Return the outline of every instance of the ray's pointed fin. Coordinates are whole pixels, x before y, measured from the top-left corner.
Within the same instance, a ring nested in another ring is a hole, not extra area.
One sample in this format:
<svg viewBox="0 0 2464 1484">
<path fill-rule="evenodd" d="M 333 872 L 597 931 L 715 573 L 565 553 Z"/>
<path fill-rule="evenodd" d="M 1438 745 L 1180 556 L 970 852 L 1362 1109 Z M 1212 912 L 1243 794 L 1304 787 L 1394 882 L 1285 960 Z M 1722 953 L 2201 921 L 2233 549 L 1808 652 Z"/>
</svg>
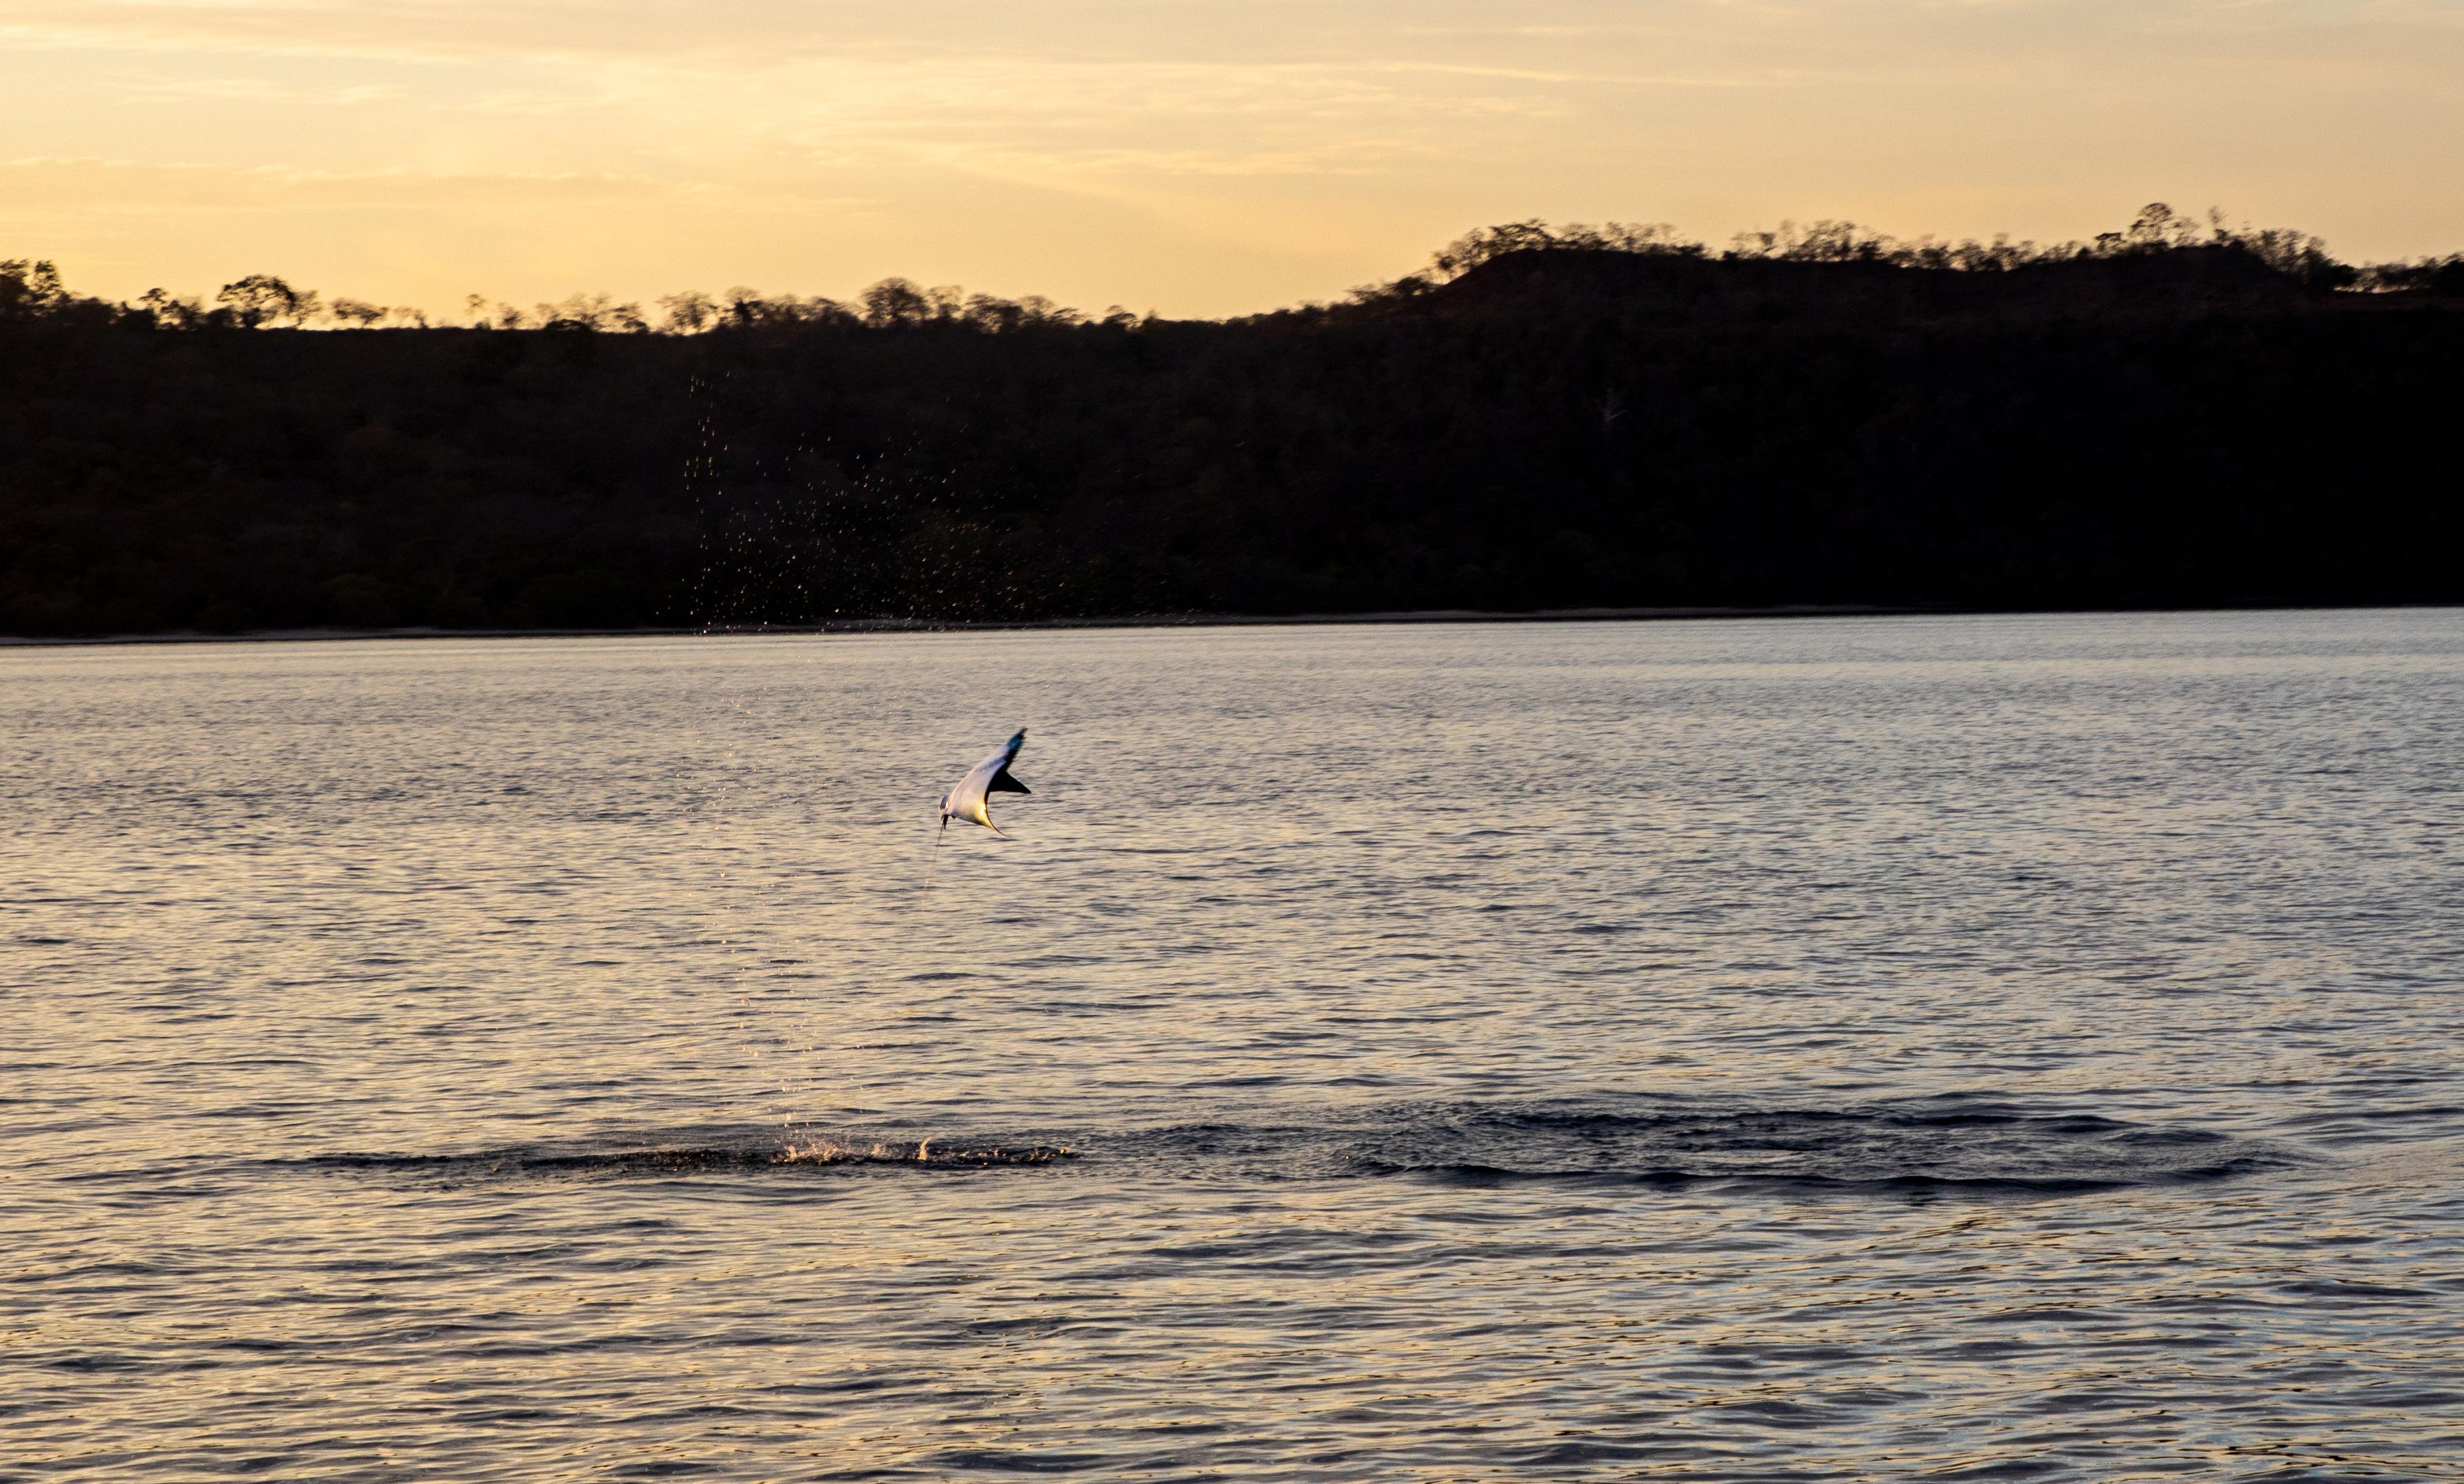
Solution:
<svg viewBox="0 0 2464 1484">
<path fill-rule="evenodd" d="M 991 780 L 987 790 L 988 794 L 1013 793 L 1021 795 L 1031 795 L 1031 790 L 1022 782 L 1018 780 L 1004 768 Z"/>
</svg>

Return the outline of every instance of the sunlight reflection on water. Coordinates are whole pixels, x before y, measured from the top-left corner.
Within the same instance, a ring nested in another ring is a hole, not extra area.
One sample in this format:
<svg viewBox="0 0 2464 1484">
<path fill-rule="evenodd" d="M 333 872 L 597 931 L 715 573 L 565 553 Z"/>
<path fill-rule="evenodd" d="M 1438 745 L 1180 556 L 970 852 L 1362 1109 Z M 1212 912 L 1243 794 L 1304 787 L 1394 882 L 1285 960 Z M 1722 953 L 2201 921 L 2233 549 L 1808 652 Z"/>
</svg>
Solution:
<svg viewBox="0 0 2464 1484">
<path fill-rule="evenodd" d="M 2154 1475 L 2437 1476 L 2464 1452 L 2464 1022 L 2458 1021 L 2464 613 L 2390 612 L 57 648 L 0 651 L 0 797 L 10 852 L 0 1123 L 13 1175 L 0 1230 L 0 1477 L 941 1477 L 1026 1471 L 1255 1478 L 1828 1477 L 1969 1471 L 2090 1481 Z M 1000 841 L 971 829 L 934 851 L 932 801 L 1018 724 L 1033 728 Z"/>
</svg>

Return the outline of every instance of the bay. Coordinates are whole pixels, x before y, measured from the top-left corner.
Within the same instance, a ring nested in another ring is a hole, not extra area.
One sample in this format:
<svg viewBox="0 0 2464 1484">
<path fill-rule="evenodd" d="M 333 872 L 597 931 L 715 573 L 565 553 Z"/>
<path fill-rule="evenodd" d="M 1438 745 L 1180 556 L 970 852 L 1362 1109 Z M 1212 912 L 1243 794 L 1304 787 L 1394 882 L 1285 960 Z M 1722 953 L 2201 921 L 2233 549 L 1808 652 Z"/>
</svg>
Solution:
<svg viewBox="0 0 2464 1484">
<path fill-rule="evenodd" d="M 0 650 L 0 1478 L 1131 1478 L 2450 1477 L 2464 1450 L 2464 612 L 2427 610 L 140 645 Z M 995 802 L 1011 841 L 933 821 L 940 789 L 1021 724 L 1027 797 Z"/>
</svg>

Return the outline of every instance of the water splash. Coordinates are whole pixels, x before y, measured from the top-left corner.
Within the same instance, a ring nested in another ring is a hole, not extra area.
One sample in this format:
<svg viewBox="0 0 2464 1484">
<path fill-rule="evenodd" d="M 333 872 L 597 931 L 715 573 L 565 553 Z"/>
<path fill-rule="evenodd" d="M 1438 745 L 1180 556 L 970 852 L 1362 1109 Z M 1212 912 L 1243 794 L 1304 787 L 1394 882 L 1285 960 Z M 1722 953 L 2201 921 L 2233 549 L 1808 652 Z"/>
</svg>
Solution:
<svg viewBox="0 0 2464 1484">
<path fill-rule="evenodd" d="M 776 1163 L 794 1165 L 923 1165 L 970 1168 L 1045 1165 L 1079 1157 L 1078 1151 L 1067 1146 L 963 1146 L 934 1148 L 932 1136 L 912 1144 L 897 1142 L 845 1143 L 822 1137 L 803 1146 L 789 1143 L 780 1154 Z"/>
</svg>

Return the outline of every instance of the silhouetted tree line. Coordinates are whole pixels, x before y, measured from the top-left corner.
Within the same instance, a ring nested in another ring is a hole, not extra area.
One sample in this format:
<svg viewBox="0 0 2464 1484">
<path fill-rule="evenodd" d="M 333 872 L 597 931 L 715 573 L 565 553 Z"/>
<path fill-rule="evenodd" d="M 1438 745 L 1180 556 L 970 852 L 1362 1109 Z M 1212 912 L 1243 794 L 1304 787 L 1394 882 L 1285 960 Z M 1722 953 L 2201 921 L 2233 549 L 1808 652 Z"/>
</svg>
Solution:
<svg viewBox="0 0 2464 1484">
<path fill-rule="evenodd" d="M 2405 290 L 2419 286 L 2413 274 L 2464 261 L 2464 255 L 2414 265 L 2389 264 L 2358 268 L 2334 260 L 2321 238 L 2296 229 L 2234 227 L 2219 209 L 2194 219 L 2160 203 L 2146 206 L 2128 227 L 2086 240 L 2046 245 L 1997 236 L 1991 242 L 1896 239 L 1847 221 L 1783 222 L 1778 229 L 1739 232 L 1720 256 L 1723 260 L 1878 264 L 1912 270 L 1997 273 L 2052 264 L 2131 258 L 2207 248 L 2251 258 L 2317 289 Z M 1534 220 L 1477 229 L 1434 255 L 1431 273 L 1404 279 L 1381 292 L 1413 293 L 1432 282 L 1444 282 L 1496 257 L 1514 252 L 1561 250 L 1701 258 L 1710 255 L 1705 245 L 1683 238 L 1667 224 L 1551 227 Z"/>
<path fill-rule="evenodd" d="M 2464 600 L 2449 430 L 2464 389 L 2464 257 L 2350 267 L 2303 233 L 2226 228 L 2152 207 L 2123 231 L 2074 244 L 1898 242 L 1840 222 L 1749 234 L 1716 252 L 1662 228 L 1500 225 L 1450 244 L 1424 272 L 1328 303 L 1221 322 L 1099 315 L 886 279 L 850 303 L 734 292 L 670 295 L 659 319 L 598 295 L 522 311 L 473 296 L 471 327 L 445 327 L 259 275 L 225 287 L 211 307 L 157 294 L 124 305 L 74 296 L 48 264 L 0 261 L 0 626 L 21 635 L 301 626 L 584 627 L 792 623 L 858 617 L 981 620 L 1151 613 L 1815 603 L 2026 607 Z"/>
</svg>

